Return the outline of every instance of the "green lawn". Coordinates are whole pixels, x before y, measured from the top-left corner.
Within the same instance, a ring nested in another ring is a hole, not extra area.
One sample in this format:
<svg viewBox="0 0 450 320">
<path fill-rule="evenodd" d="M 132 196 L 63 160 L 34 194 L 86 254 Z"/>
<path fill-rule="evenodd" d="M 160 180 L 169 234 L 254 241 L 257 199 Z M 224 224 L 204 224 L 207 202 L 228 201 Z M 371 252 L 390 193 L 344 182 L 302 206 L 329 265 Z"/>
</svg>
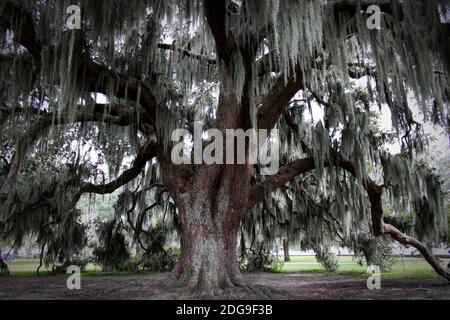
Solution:
<svg viewBox="0 0 450 320">
<path fill-rule="evenodd" d="M 396 262 L 390 272 L 382 274 L 383 276 L 392 277 L 434 278 L 439 277 L 427 262 L 422 258 L 417 258 L 408 257 L 404 258 L 396 258 Z M 280 268 L 277 272 L 325 272 L 321 265 L 317 262 L 313 256 L 293 256 L 290 263 L 281 262 L 282 258 L 280 256 Z M 36 275 L 36 270 L 39 264 L 37 259 L 17 259 L 9 263 L 9 268 L 12 276 L 32 276 Z M 367 270 L 367 266 L 359 266 L 351 256 L 342 256 L 338 257 L 339 263 L 339 273 L 348 273 L 358 275 L 366 275 Z M 98 265 L 92 264 L 88 264 L 85 271 L 91 275 L 104 275 Z M 44 265 L 41 269 L 41 274 L 51 274 L 51 270 L 46 269 Z M 443 259 L 446 266 L 449 260 Z M 128 274 L 125 272 L 113 273 L 116 274 Z"/>
<path fill-rule="evenodd" d="M 383 276 L 396 277 L 432 278 L 439 277 L 428 263 L 422 258 L 404 257 L 406 258 L 397 257 L 391 271 L 383 274 Z M 291 256 L 291 262 L 280 262 L 280 272 L 325 272 L 323 268 L 316 260 L 314 256 Z M 338 256 L 339 266 L 339 273 L 348 273 L 365 275 L 367 272 L 367 266 L 361 266 L 355 262 L 352 256 Z M 446 266 L 450 259 L 443 259 Z M 282 261 L 281 256 L 279 261 Z"/>
<path fill-rule="evenodd" d="M 16 259 L 8 263 L 8 267 L 12 276 L 29 276 L 36 275 L 36 271 L 39 265 L 39 259 Z M 101 272 L 101 268 L 97 265 L 93 264 L 88 264 L 85 271 L 91 273 Z M 42 266 L 40 270 L 40 274 L 52 274 L 51 267 L 49 268 Z"/>
</svg>

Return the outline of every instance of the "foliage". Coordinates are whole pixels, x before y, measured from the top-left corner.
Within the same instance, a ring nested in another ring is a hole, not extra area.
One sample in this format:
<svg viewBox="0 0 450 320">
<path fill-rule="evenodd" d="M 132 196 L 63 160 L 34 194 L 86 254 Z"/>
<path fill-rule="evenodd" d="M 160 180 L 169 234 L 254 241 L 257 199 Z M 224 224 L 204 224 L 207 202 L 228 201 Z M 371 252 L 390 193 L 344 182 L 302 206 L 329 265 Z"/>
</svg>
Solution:
<svg viewBox="0 0 450 320">
<path fill-rule="evenodd" d="M 46 266 L 52 264 L 55 270 L 59 269 L 65 271 L 68 266 L 79 263 L 79 267 L 84 265 L 88 262 L 82 262 L 80 258 L 81 251 L 85 246 L 87 242 L 85 231 L 86 230 L 86 226 L 79 222 L 81 212 L 75 209 L 62 217 L 65 219 L 58 222 L 58 228 L 52 228 L 50 224 L 47 229 L 41 234 L 37 241 L 40 246 L 46 248 L 43 261 Z"/>
<path fill-rule="evenodd" d="M 95 247 L 93 253 L 94 257 L 94 261 L 102 266 L 102 270 L 106 272 L 112 272 L 127 269 L 126 265 L 130 259 L 130 255 L 128 250 L 128 246 L 123 233 L 122 224 L 114 220 L 104 222 L 102 221 L 96 221 L 97 230 L 99 237 L 99 245 Z"/>
<path fill-rule="evenodd" d="M 357 235 L 355 240 L 353 243 L 353 247 L 354 253 L 358 263 L 363 266 L 363 260 L 367 266 L 374 265 L 378 266 L 382 272 L 389 272 L 391 269 L 395 261 L 392 255 L 392 249 L 387 245 L 383 243 L 378 239 L 377 239 L 367 232 L 362 232 Z"/>
<path fill-rule="evenodd" d="M 92 260 L 91 258 L 84 259 L 81 255 L 75 255 L 69 259 L 69 258 L 65 260 L 61 263 L 53 263 L 52 268 L 52 272 L 57 273 L 66 273 L 69 266 L 75 266 L 79 267 L 82 272 L 86 270 L 86 266 L 93 261 Z"/>
<path fill-rule="evenodd" d="M 413 230 L 413 219 L 410 214 L 408 214 L 404 212 L 395 213 L 385 209 L 385 222 L 390 224 L 394 226 L 402 232 L 405 233 L 411 233 Z"/>
<path fill-rule="evenodd" d="M 374 242 L 371 236 L 357 233 L 371 226 L 371 208 L 366 191 L 368 178 L 381 187 L 395 211 L 409 216 L 404 219 L 393 215 L 386 218 L 405 229 L 411 228 L 420 239 L 433 242 L 446 236 L 448 219 L 438 177 L 417 159 L 426 150 L 427 140 L 422 125 L 414 119 L 411 101 L 416 101 L 425 120 L 449 129 L 448 115 L 450 62 L 448 24 L 441 21 L 448 8 L 439 0 L 422 1 L 414 5 L 401 0 L 383 6 L 382 32 L 367 28 L 367 12 L 361 7 L 367 2 L 351 1 L 346 2 L 298 0 L 218 1 L 183 0 L 77 1 L 84 13 L 81 30 L 69 30 L 65 25 L 67 0 L 8 1 L 0 3 L 0 138 L 2 162 L 0 171 L 0 209 L 0 236 L 20 247 L 27 235 L 36 237 L 47 260 L 63 263 L 82 247 L 84 230 L 77 221 L 76 206 L 84 193 L 109 193 L 120 189 L 112 221 L 96 225 L 100 241 L 95 250 L 96 261 L 106 270 L 117 270 L 130 259 L 129 248 L 139 245 L 158 261 L 166 240 L 164 233 L 177 233 L 180 229 L 177 211 L 183 207 L 181 194 L 198 180 L 197 167 L 182 167 L 172 178 L 173 167 L 163 165 L 173 144 L 170 138 L 174 128 L 187 128 L 192 135 L 193 122 L 199 121 L 207 127 L 229 128 L 223 119 L 236 121 L 230 126 L 280 129 L 270 142 L 280 142 L 281 166 L 312 158 L 313 167 L 306 173 L 296 175 L 269 193 L 244 216 L 241 226 L 242 233 L 252 244 L 244 263 L 245 270 L 263 270 L 274 261 L 268 248 L 287 235 L 292 244 L 307 248 L 317 244 L 350 243 L 370 262 L 384 263 L 389 255 Z M 380 132 L 374 110 L 387 106 L 391 112 L 394 132 Z M 232 176 L 233 181 L 253 182 L 246 187 L 266 182 L 259 165 L 246 177 Z M 398 155 L 389 153 L 386 146 L 396 137 L 402 149 Z M 324 252 L 318 255 L 332 268 L 331 258 Z M 324 110 L 322 119 L 314 119 L 314 110 Z M 338 166 L 342 158 L 351 164 L 351 169 Z M 241 172 L 221 167 L 215 172 Z M 356 85 L 356 79 L 366 82 L 363 89 Z M 247 194 L 237 188 L 226 192 Z M 215 181 L 224 181 L 223 176 L 211 177 Z M 161 227 L 153 227 L 162 218 Z"/>
<path fill-rule="evenodd" d="M 0 277 L 9 276 L 9 269 L 7 264 L 6 264 L 1 256 L 1 252 L 0 254 Z"/>
<path fill-rule="evenodd" d="M 178 248 L 170 247 L 162 252 L 158 252 L 150 254 L 145 253 L 139 265 L 144 269 L 153 272 L 165 272 L 172 271 L 175 267 L 180 257 L 180 251 Z"/>
<path fill-rule="evenodd" d="M 247 272 L 261 272 L 266 271 L 277 270 L 282 266 L 278 261 L 278 257 L 272 253 L 270 248 L 267 247 L 267 244 L 261 243 L 255 243 L 253 247 L 247 249 L 244 255 L 241 256 L 240 261 L 240 267 L 242 271 Z"/>
<path fill-rule="evenodd" d="M 338 261 L 335 255 L 333 254 L 328 246 L 318 246 L 314 247 L 315 256 L 317 260 L 324 268 L 327 272 L 334 272 L 338 271 Z"/>
</svg>

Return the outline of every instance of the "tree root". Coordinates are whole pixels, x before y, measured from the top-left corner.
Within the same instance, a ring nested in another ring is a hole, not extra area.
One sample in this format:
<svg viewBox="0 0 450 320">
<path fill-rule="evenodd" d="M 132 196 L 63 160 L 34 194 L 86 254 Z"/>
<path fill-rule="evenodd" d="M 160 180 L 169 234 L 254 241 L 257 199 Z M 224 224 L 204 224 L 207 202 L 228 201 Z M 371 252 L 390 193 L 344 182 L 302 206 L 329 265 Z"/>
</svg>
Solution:
<svg viewBox="0 0 450 320">
<path fill-rule="evenodd" d="M 214 300 L 223 299 L 227 300 L 246 299 L 269 300 L 273 298 L 273 294 L 277 291 L 269 287 L 260 285 L 251 284 L 240 276 L 219 284 L 213 283 L 200 282 L 185 275 L 181 275 L 175 271 L 167 276 L 167 288 L 173 291 L 176 296 L 191 299 L 201 299 Z"/>
</svg>

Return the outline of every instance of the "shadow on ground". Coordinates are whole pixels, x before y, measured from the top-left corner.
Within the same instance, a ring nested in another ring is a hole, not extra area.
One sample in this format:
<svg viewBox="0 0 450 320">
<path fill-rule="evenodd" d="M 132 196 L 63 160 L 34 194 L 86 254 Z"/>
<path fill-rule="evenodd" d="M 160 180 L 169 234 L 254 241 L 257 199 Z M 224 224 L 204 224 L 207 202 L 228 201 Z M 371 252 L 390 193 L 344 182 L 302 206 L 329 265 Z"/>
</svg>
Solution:
<svg viewBox="0 0 450 320">
<path fill-rule="evenodd" d="M 175 289 L 167 286 L 168 280 L 168 274 L 138 275 L 98 276 L 82 275 L 80 290 L 68 290 L 66 284 L 67 276 L 59 276 L 12 278 L 0 278 L 0 299 L 119 299 L 123 300 L 132 299 L 196 299 L 200 298 L 217 299 L 256 299 L 261 297 L 247 291 L 239 291 L 214 293 L 201 297 L 184 289 Z M 335 275 L 307 273 L 292 273 L 288 274 L 266 273 L 245 275 L 246 280 L 258 287 L 271 287 L 271 299 L 446 299 L 450 299 L 450 284 L 442 279 L 381 279 L 381 290 L 368 290 L 366 284 L 367 277 L 348 275 Z"/>
</svg>

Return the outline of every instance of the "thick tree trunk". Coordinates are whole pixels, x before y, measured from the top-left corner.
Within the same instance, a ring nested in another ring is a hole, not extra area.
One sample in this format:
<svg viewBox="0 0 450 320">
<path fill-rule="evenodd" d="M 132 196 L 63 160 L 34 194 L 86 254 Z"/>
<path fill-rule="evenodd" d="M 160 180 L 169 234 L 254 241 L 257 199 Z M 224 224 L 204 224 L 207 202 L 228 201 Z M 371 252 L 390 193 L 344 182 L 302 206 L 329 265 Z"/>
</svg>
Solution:
<svg viewBox="0 0 450 320">
<path fill-rule="evenodd" d="M 175 286 L 195 288 L 203 292 L 207 292 L 211 290 L 239 287 L 246 287 L 240 272 L 238 262 L 238 248 L 237 244 L 239 227 L 245 211 L 248 193 L 240 190 L 248 190 L 250 168 L 235 166 L 231 166 L 222 170 L 218 167 L 206 167 L 196 172 L 196 181 L 188 183 L 180 183 L 182 173 L 173 171 L 168 165 L 165 171 L 165 179 L 167 187 L 177 205 L 181 236 L 181 255 L 179 263 L 175 271 L 176 280 Z M 236 175 L 237 171 L 241 172 L 242 176 Z"/>
<path fill-rule="evenodd" d="M 179 212 L 179 221 L 181 229 L 181 258 L 176 273 L 178 286 L 199 288 L 203 293 L 211 290 L 239 287 L 250 288 L 245 283 L 240 273 L 237 256 L 237 238 L 239 226 L 248 206 L 248 195 L 250 188 L 252 166 L 249 162 L 249 142 L 245 148 L 245 164 L 237 164 L 237 153 L 239 149 L 235 146 L 234 150 L 227 150 L 224 145 L 224 160 L 231 154 L 236 164 L 198 165 L 175 165 L 161 149 L 159 155 L 163 170 L 165 186 L 175 201 Z M 217 128 L 226 137 L 226 130 L 240 128 L 245 130 L 251 127 L 250 114 L 250 103 L 244 94 L 242 101 L 239 101 L 234 80 L 233 69 L 222 60 L 219 64 L 220 83 L 221 81 L 216 120 Z M 247 70 L 246 79 L 251 76 L 251 70 Z"/>
<path fill-rule="evenodd" d="M 284 260 L 285 262 L 289 262 L 291 261 L 289 251 L 289 241 L 285 238 L 283 238 L 283 246 L 284 256 Z"/>
<path fill-rule="evenodd" d="M 212 223 L 211 225 L 191 226 L 193 227 L 182 231 L 181 250 L 182 253 L 177 273 L 178 278 L 176 284 L 180 286 L 185 286 L 197 288 L 204 290 L 218 288 L 223 289 L 242 285 L 242 279 L 237 260 L 236 244 L 237 238 L 237 229 L 224 227 L 220 230 Z"/>
<path fill-rule="evenodd" d="M 237 255 L 237 237 L 239 225 L 244 212 L 234 191 L 227 188 L 209 189 L 207 181 L 204 185 L 199 181 L 204 189 L 196 192 L 180 194 L 178 203 L 181 231 L 181 256 L 179 265 L 177 269 L 177 285 L 198 288 L 204 290 L 217 288 L 222 289 L 231 287 L 242 286 L 242 277 L 239 269 Z"/>
</svg>

